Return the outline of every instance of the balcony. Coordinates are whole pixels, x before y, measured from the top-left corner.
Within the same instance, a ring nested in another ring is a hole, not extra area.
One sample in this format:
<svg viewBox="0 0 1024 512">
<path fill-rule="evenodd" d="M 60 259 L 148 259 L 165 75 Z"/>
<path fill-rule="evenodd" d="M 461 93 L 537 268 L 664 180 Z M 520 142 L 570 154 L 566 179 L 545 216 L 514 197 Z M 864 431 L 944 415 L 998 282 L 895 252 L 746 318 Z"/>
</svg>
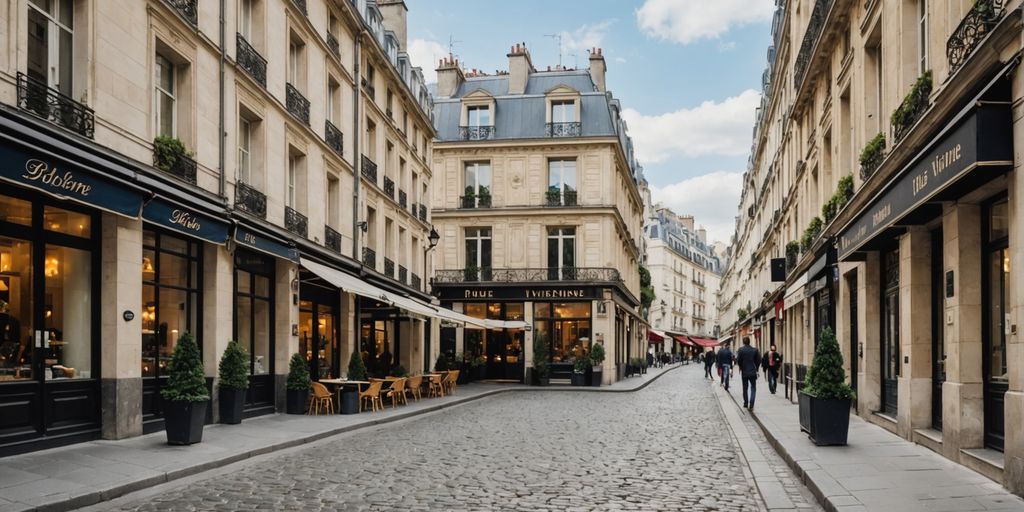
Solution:
<svg viewBox="0 0 1024 512">
<path fill-rule="evenodd" d="M 364 77 L 361 81 L 362 89 L 368 94 L 371 99 L 375 99 L 375 88 L 372 83 L 369 83 Z"/>
<path fill-rule="evenodd" d="M 261 218 L 266 218 L 266 206 L 267 204 L 266 195 L 249 185 L 241 182 L 235 184 L 235 207 L 239 209 Z"/>
<path fill-rule="evenodd" d="M 304 16 L 308 16 L 307 4 L 306 0 L 292 0 L 293 4 L 301 11 Z"/>
<path fill-rule="evenodd" d="M 154 166 L 162 171 L 194 185 L 197 183 L 197 162 L 185 154 L 168 154 L 154 148 Z"/>
<path fill-rule="evenodd" d="M 421 289 L 422 283 L 420 276 L 414 273 L 412 274 L 411 275 L 411 281 L 410 283 L 411 287 L 418 290 Z"/>
<path fill-rule="evenodd" d="M 383 180 L 384 182 L 384 191 L 386 196 L 392 199 L 396 198 L 395 197 L 395 184 L 393 180 L 387 176 L 384 176 Z"/>
<path fill-rule="evenodd" d="M 267 62 L 250 44 L 241 34 L 236 34 L 236 62 L 250 77 L 263 87 L 266 88 L 266 68 Z"/>
<path fill-rule="evenodd" d="M 407 268 L 403 266 L 398 266 L 398 281 L 404 284 L 408 282 L 408 272 Z"/>
<path fill-rule="evenodd" d="M 326 36 L 326 42 L 332 54 L 336 57 L 340 59 L 340 46 L 339 42 L 333 34 L 329 33 Z"/>
<path fill-rule="evenodd" d="M 705 282 L 693 279 L 692 280 L 692 284 L 701 288 L 705 288 Z"/>
<path fill-rule="evenodd" d="M 954 74 L 966 61 L 974 51 L 988 35 L 1004 14 L 1006 0 L 977 0 L 947 41 L 947 47 L 946 52 L 950 67 L 950 75 Z"/>
<path fill-rule="evenodd" d="M 488 194 L 484 195 L 472 195 L 460 196 L 459 204 L 461 209 L 490 208 L 492 207 L 492 197 Z M 421 220 L 425 220 L 425 215 L 421 211 Z"/>
<path fill-rule="evenodd" d="M 308 127 L 310 124 L 310 101 L 303 96 L 299 90 L 290 83 L 286 83 L 286 110 Z"/>
<path fill-rule="evenodd" d="M 62 94 L 58 91 L 48 87 L 46 83 L 19 72 L 17 76 L 17 91 L 19 108 L 90 139 L 94 136 L 95 117 L 92 109 Z"/>
<path fill-rule="evenodd" d="M 341 234 L 329 226 L 325 226 L 325 246 L 338 253 L 341 253 L 342 236 Z"/>
<path fill-rule="evenodd" d="M 401 207 L 404 209 L 408 206 L 408 198 L 407 193 L 403 190 L 399 190 L 398 201 Z"/>
<path fill-rule="evenodd" d="M 472 282 L 520 283 L 559 281 L 607 282 L 621 282 L 622 280 L 618 270 L 613 268 L 583 267 L 566 267 L 499 269 L 470 267 L 470 268 L 450 270 L 439 270 L 435 272 L 434 284 L 457 284 Z"/>
<path fill-rule="evenodd" d="M 918 121 L 930 105 L 930 96 L 932 89 L 932 76 L 931 71 L 925 71 L 917 80 L 898 108 L 893 112 L 890 119 L 892 124 L 893 136 L 893 144 L 898 144 Z"/>
<path fill-rule="evenodd" d="M 459 126 L 460 140 L 472 141 L 493 139 L 495 132 L 494 126 Z"/>
<path fill-rule="evenodd" d="M 368 247 L 363 247 L 362 252 L 362 259 L 363 265 L 372 269 L 376 269 L 376 254 L 374 250 Z"/>
<path fill-rule="evenodd" d="M 285 206 L 285 228 L 289 231 L 305 238 L 308 236 L 308 221 L 307 217 L 291 207 Z"/>
<path fill-rule="evenodd" d="M 426 222 L 427 222 L 427 209 L 426 205 L 422 204 L 419 205 L 418 217 L 421 221 Z"/>
<path fill-rule="evenodd" d="M 194 27 L 197 26 L 197 0 L 167 0 L 167 3 L 172 7 Z"/>
<path fill-rule="evenodd" d="M 395 278 L 395 265 L 394 261 L 390 259 L 385 257 L 384 260 L 384 275 L 390 278 Z"/>
<path fill-rule="evenodd" d="M 376 185 L 377 182 L 377 164 L 374 162 L 364 154 L 361 158 L 361 175 Z"/>
<path fill-rule="evenodd" d="M 545 201 L 544 206 L 548 207 L 571 206 L 577 206 L 577 191 L 571 190 L 560 191 L 556 190 L 550 190 L 545 193 Z"/>
<path fill-rule="evenodd" d="M 808 68 L 814 51 L 825 25 L 825 20 L 832 6 L 834 0 L 817 0 L 812 11 L 797 57 L 794 64 L 794 87 L 799 90 Z"/>
<path fill-rule="evenodd" d="M 577 137 L 581 135 L 581 122 L 560 122 L 558 123 L 547 123 L 546 125 L 545 136 L 554 138 L 561 137 Z"/>
<path fill-rule="evenodd" d="M 339 156 L 343 156 L 344 153 L 343 148 L 343 133 L 331 121 L 327 120 L 325 123 L 325 141 L 330 148 Z"/>
</svg>

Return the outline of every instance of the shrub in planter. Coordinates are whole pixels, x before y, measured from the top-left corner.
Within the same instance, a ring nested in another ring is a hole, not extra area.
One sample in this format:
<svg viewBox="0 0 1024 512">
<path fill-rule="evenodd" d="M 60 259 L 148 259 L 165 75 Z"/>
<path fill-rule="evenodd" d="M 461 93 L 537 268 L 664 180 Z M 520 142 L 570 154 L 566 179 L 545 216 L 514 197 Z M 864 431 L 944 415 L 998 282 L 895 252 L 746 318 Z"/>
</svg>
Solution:
<svg viewBox="0 0 1024 512">
<path fill-rule="evenodd" d="M 597 387 L 601 385 L 603 374 L 603 363 L 605 359 L 605 350 L 602 343 L 595 343 L 592 348 L 590 353 L 590 357 L 592 368 L 591 385 Z"/>
<path fill-rule="evenodd" d="M 436 371 L 447 371 L 449 368 L 449 360 L 447 355 L 442 351 L 438 356 L 435 362 L 434 369 Z"/>
<path fill-rule="evenodd" d="M 399 377 L 406 377 L 409 375 L 408 372 L 403 365 L 396 365 L 390 372 L 392 376 Z"/>
<path fill-rule="evenodd" d="M 171 172 L 180 157 L 190 158 L 194 155 L 188 150 L 180 139 L 166 135 L 160 135 L 155 138 L 153 142 L 154 150 L 154 162 L 155 166 L 165 172 Z"/>
<path fill-rule="evenodd" d="M 225 350 L 219 363 L 218 396 L 219 414 L 220 422 L 227 424 L 236 424 L 241 423 L 246 392 L 249 386 L 249 356 L 236 341 L 231 341 Z"/>
<path fill-rule="evenodd" d="M 469 363 L 473 381 L 474 380 L 483 380 L 486 376 L 486 361 L 481 355 L 476 355 L 470 359 Z"/>
<path fill-rule="evenodd" d="M 593 365 L 588 357 L 579 357 L 574 360 L 573 372 L 571 378 L 571 384 L 574 386 L 584 386 L 586 383 L 586 372 Z"/>
<path fill-rule="evenodd" d="M 536 332 L 534 336 L 532 365 L 534 378 L 535 378 L 534 385 L 545 386 L 549 385 L 550 371 L 548 356 L 548 345 L 545 337 L 542 332 Z"/>
<path fill-rule="evenodd" d="M 296 353 L 291 358 L 289 364 L 289 370 L 286 383 L 286 412 L 289 414 L 304 414 L 307 404 L 309 390 L 311 386 L 307 362 L 300 354 Z"/>
<path fill-rule="evenodd" d="M 850 402 L 855 396 L 854 392 L 846 382 L 841 351 L 831 328 L 825 327 L 821 333 L 821 339 L 817 346 L 811 367 L 808 371 L 800 398 L 801 425 L 809 434 L 812 441 L 817 445 L 846 445 L 849 426 Z"/>
<path fill-rule="evenodd" d="M 352 355 L 349 362 L 347 372 L 347 379 L 355 381 L 365 381 L 367 378 L 367 370 L 365 366 L 360 352 L 357 349 Z M 359 411 L 358 394 L 358 389 L 351 387 L 345 387 L 342 392 L 342 401 L 340 409 L 342 414 L 357 414 Z"/>
<path fill-rule="evenodd" d="M 200 352 L 191 334 L 185 333 L 179 338 L 170 362 L 168 384 L 160 391 L 164 401 L 165 417 L 165 427 L 168 444 L 185 445 L 201 442 L 206 412 L 209 400 Z"/>
</svg>

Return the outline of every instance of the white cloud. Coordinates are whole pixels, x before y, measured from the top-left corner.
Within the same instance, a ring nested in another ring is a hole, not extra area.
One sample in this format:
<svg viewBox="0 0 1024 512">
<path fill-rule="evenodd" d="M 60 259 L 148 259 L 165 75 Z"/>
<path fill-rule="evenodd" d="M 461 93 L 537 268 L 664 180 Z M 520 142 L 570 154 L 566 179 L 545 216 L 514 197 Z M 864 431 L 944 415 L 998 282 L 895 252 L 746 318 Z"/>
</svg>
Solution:
<svg viewBox="0 0 1024 512">
<path fill-rule="evenodd" d="M 663 187 L 651 186 L 652 200 L 668 207 L 678 214 L 693 215 L 698 226 L 703 226 L 708 231 L 708 241 L 720 241 L 727 244 L 733 233 L 742 185 L 742 172 L 719 171 L 690 178 Z"/>
<path fill-rule="evenodd" d="M 721 102 L 707 101 L 692 109 L 683 109 L 659 115 L 647 116 L 632 109 L 625 109 L 622 114 L 629 127 L 630 136 L 635 140 L 639 159 L 645 163 L 655 163 L 664 161 L 675 155 L 687 156 L 716 155 L 743 156 L 749 151 L 756 108 L 760 101 L 760 93 L 751 89 Z"/>
<path fill-rule="evenodd" d="M 627 61 L 627 59 L 623 57 L 615 57 L 614 61 L 617 63 L 626 63 Z"/>
<path fill-rule="evenodd" d="M 560 34 L 562 38 L 562 48 L 566 55 L 576 53 L 578 60 L 587 56 L 586 51 L 596 47 L 601 47 L 602 42 L 608 30 L 616 21 L 615 19 L 609 19 L 593 24 L 585 24 L 571 32 L 563 30 Z"/>
<path fill-rule="evenodd" d="M 639 28 L 647 35 L 683 44 L 687 44 L 703 39 L 713 39 L 728 31 L 731 27 L 771 20 L 774 10 L 774 2 L 767 0 L 647 0 L 636 12 L 636 17 Z"/>
<path fill-rule="evenodd" d="M 435 41 L 420 39 L 413 39 L 409 45 L 408 51 L 412 65 L 421 67 L 426 83 L 433 83 L 437 81 L 436 69 L 439 61 L 448 54 L 446 47 Z"/>
<path fill-rule="evenodd" d="M 723 42 L 719 44 L 718 48 L 720 52 L 725 52 L 734 50 L 737 46 L 737 43 L 734 41 L 730 41 L 726 42 Z"/>
</svg>

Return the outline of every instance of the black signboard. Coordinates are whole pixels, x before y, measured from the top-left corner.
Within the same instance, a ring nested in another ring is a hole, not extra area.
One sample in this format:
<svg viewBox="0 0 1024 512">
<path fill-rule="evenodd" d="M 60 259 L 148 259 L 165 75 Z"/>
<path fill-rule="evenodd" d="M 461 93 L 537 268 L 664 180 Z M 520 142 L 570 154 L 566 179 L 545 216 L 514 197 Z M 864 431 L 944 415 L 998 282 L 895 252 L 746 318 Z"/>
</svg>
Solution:
<svg viewBox="0 0 1024 512">
<path fill-rule="evenodd" d="M 773 258 L 770 260 L 771 270 L 771 282 L 784 282 L 786 279 L 786 262 L 785 258 Z"/>
<path fill-rule="evenodd" d="M 1013 164 L 1010 108 L 1002 105 L 982 105 L 959 122 L 958 126 L 933 145 L 924 153 L 898 178 L 892 182 L 878 198 L 844 229 L 839 238 L 839 258 L 845 260 L 870 240 L 967 173 L 979 167 L 998 167 Z"/>
<path fill-rule="evenodd" d="M 147 203 L 143 210 L 143 217 L 145 221 L 165 227 L 187 235 L 218 244 L 223 244 L 228 240 L 230 226 L 228 222 L 204 214 L 161 198 L 157 198 Z"/>
<path fill-rule="evenodd" d="M 238 244 L 267 254 L 296 262 L 300 261 L 299 260 L 298 250 L 274 239 L 272 239 L 249 228 L 244 226 L 237 226 L 234 238 Z"/>
<path fill-rule="evenodd" d="M 603 290 L 599 287 L 577 287 L 569 286 L 564 283 L 557 287 L 545 286 L 497 286 L 491 287 L 481 286 L 477 287 L 457 286 L 452 287 L 446 286 L 434 288 L 439 299 L 449 301 L 474 302 L 498 300 L 536 301 L 540 302 L 549 301 L 561 302 L 591 300 L 599 300 L 603 298 Z"/>
</svg>

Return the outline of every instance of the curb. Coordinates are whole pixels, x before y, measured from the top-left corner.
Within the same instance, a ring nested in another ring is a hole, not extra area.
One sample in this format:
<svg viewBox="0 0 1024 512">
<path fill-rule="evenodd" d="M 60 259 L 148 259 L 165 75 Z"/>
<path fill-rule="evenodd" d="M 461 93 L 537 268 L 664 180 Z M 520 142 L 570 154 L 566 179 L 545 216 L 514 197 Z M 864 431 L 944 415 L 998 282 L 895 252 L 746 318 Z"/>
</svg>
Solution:
<svg viewBox="0 0 1024 512">
<path fill-rule="evenodd" d="M 382 418 L 314 433 L 242 452 L 229 455 L 194 466 L 175 470 L 151 477 L 115 485 L 58 501 L 34 507 L 30 506 L 21 510 L 27 512 L 63 512 L 93 505 L 112 500 L 134 492 L 222 467 L 251 458 L 307 444 L 330 437 L 372 427 L 396 422 L 473 402 L 481 399 L 514 392 L 577 392 L 628 393 L 640 391 L 666 374 L 682 366 L 678 365 L 662 372 L 636 387 L 627 389 L 615 389 L 573 386 L 555 387 L 539 387 L 533 386 L 491 390 L 458 401 L 434 405 L 415 411 L 401 413 Z"/>
<path fill-rule="evenodd" d="M 736 452 L 741 462 L 741 467 L 745 477 L 752 485 L 762 500 L 758 505 L 759 511 L 764 512 L 768 510 L 763 492 L 750 468 L 748 460 L 739 441 L 737 434 L 726 416 L 723 404 L 723 399 L 718 395 L 722 394 L 714 388 L 714 380 L 712 380 L 712 386 L 711 393 L 715 397 L 715 401 L 731 434 L 732 441 Z M 727 391 L 723 392 L 730 397 L 735 403 L 735 398 Z"/>
</svg>

